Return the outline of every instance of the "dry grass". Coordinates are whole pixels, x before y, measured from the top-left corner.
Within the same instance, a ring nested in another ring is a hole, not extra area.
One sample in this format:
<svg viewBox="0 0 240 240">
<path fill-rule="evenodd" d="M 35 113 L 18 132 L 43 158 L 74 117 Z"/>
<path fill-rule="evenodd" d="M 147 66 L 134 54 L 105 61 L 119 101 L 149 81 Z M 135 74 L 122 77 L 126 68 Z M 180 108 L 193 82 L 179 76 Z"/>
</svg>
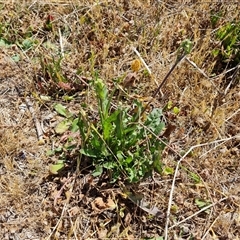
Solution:
<svg viewBox="0 0 240 240">
<path fill-rule="evenodd" d="M 1 23 L 0 40 L 4 39 L 8 41 L 9 46 L 0 48 L 1 53 L 0 64 L 0 189 L 1 193 L 0 206 L 0 239 L 7 239 L 147 239 L 167 235 L 169 239 L 237 239 L 240 235 L 240 145 L 239 141 L 240 127 L 240 110 L 239 81 L 227 88 L 234 72 L 226 73 L 230 66 L 218 68 L 217 76 L 212 75 L 218 63 L 211 53 L 218 44 L 214 36 L 216 29 L 233 20 L 239 21 L 239 3 L 212 3 L 204 1 L 144 1 L 103 1 L 83 0 L 81 1 L 5 1 L 0 3 L 0 17 Z M 180 109 L 180 114 L 174 117 L 170 110 L 166 115 L 166 121 L 176 126 L 169 139 L 169 145 L 178 155 L 168 148 L 164 153 L 163 163 L 167 166 L 174 168 L 180 163 L 175 175 L 175 181 L 172 185 L 173 175 L 162 175 L 154 174 L 154 180 L 150 179 L 131 188 L 144 195 L 144 199 L 160 210 L 162 214 L 156 218 L 152 218 L 123 196 L 119 188 L 110 188 L 108 184 L 91 178 L 90 171 L 75 175 L 75 153 L 69 155 L 70 164 L 69 171 L 57 176 L 51 176 L 48 172 L 48 165 L 57 160 L 58 156 L 48 157 L 46 151 L 62 145 L 64 140 L 54 132 L 54 127 L 59 120 L 53 113 L 53 104 L 61 102 L 74 112 L 78 111 L 79 104 L 85 101 L 93 113 L 96 106 L 88 82 L 96 70 L 111 88 L 113 80 L 123 81 L 126 75 L 131 72 L 131 62 L 138 58 L 132 47 L 136 48 L 152 72 L 152 77 L 148 76 L 143 66 L 137 74 L 135 81 L 128 86 L 126 98 L 130 105 L 133 97 L 139 96 L 143 99 L 151 96 L 175 60 L 179 45 L 186 38 L 191 39 L 195 46 L 187 58 L 197 65 L 198 69 L 193 67 L 185 58 L 170 77 L 162 92 L 153 102 L 153 107 L 163 107 L 170 101 Z M 63 57 L 59 73 L 67 79 L 70 86 L 70 90 L 56 84 L 41 66 L 40 58 L 46 66 L 52 65 L 52 58 L 58 58 L 60 52 Z M 41 146 L 38 141 L 34 122 L 25 102 L 27 96 L 30 97 L 37 118 L 45 129 L 45 143 Z M 220 20 L 216 26 L 212 27 L 210 19 L 211 11 L 222 12 Z M 200 209 L 196 201 L 211 204 L 208 210 L 196 214 Z M 65 102 L 60 96 L 74 94 L 74 101 Z M 53 17 L 52 28 L 47 30 L 46 21 L 49 15 Z M 192 151 L 178 163 L 180 156 L 192 147 Z M 33 40 L 27 50 L 23 41 L 29 38 Z M 41 95 L 50 96 L 51 100 L 46 102 L 41 99 Z M 114 202 L 115 207 L 112 211 L 107 198 Z M 12 60 L 13 56 L 21 58 L 17 63 Z M 168 207 L 171 214 L 167 216 Z"/>
</svg>

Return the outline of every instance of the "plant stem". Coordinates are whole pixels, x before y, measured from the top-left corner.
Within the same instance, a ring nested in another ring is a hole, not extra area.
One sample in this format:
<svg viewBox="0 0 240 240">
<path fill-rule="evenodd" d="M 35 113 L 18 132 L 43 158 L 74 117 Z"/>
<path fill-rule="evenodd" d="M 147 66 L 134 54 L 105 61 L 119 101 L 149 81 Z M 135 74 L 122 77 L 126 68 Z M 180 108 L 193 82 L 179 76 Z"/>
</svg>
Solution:
<svg viewBox="0 0 240 240">
<path fill-rule="evenodd" d="M 174 64 L 169 71 L 165 77 L 152 96 L 151 100 L 149 100 L 145 107 L 143 109 L 140 115 L 138 116 L 137 121 L 138 121 L 140 117 L 141 117 L 152 102 L 155 97 L 156 97 L 163 85 L 164 85 L 171 74 L 176 67 L 186 55 L 184 52 L 181 56 L 178 56 Z"/>
</svg>

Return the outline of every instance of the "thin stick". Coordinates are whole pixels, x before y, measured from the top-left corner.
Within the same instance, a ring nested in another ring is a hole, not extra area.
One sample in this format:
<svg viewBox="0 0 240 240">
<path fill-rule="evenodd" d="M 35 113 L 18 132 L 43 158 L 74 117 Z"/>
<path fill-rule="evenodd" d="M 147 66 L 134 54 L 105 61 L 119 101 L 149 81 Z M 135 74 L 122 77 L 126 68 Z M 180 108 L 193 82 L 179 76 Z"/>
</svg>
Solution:
<svg viewBox="0 0 240 240">
<path fill-rule="evenodd" d="M 190 219 L 202 212 L 203 212 L 212 207 L 225 200 L 229 198 L 227 197 L 225 197 L 221 199 L 220 200 L 205 207 L 196 212 L 190 216 L 184 219 L 170 227 L 168 228 L 171 229 L 179 225 L 184 222 L 185 222 Z"/>
<path fill-rule="evenodd" d="M 214 80 L 218 78 L 227 74 L 227 73 L 237 69 L 237 67 L 238 69 L 240 65 L 238 63 L 238 65 L 232 68 L 227 70 L 222 73 L 221 73 L 218 75 L 214 76 L 209 79 Z"/>
<path fill-rule="evenodd" d="M 206 155 L 210 152 L 217 148 L 223 144 L 228 141 L 236 138 L 236 136 L 234 136 L 229 138 L 225 141 L 220 143 L 209 150 L 204 153 L 200 156 L 198 157 L 200 158 L 204 157 Z"/>
<path fill-rule="evenodd" d="M 59 35 L 59 39 L 61 52 L 61 56 L 64 57 L 64 53 L 63 40 L 60 28 L 58 29 Z"/>
<path fill-rule="evenodd" d="M 226 88 L 224 92 L 225 96 L 227 94 L 228 90 L 229 90 L 231 85 L 232 85 L 236 78 L 238 74 L 240 67 L 240 63 L 239 63 L 236 68 L 236 69 L 233 74 L 232 77 L 232 79 Z"/>
<path fill-rule="evenodd" d="M 212 228 L 216 222 L 219 218 L 220 215 L 218 215 L 215 220 L 214 220 L 210 226 L 201 239 L 202 240 L 204 240 L 208 234 L 209 232 Z"/>
<path fill-rule="evenodd" d="M 50 240 L 52 235 L 53 235 L 56 230 L 58 227 L 60 223 L 63 218 L 63 216 L 66 210 L 70 200 L 72 193 L 76 178 L 76 176 L 74 176 L 74 178 L 70 187 L 69 191 L 70 193 L 67 198 L 62 210 L 61 215 L 59 219 L 53 229 L 49 236 L 48 236 L 46 240 Z M 73 177 L 70 177 L 71 181 Z M 67 182 L 69 182 L 68 179 Z"/>
<path fill-rule="evenodd" d="M 136 54 L 139 58 L 142 63 L 148 72 L 151 77 L 153 77 L 154 81 L 157 87 L 159 86 L 158 82 L 156 80 L 152 75 L 150 68 L 148 66 L 144 60 L 141 56 L 139 52 L 138 52 L 136 48 L 132 47 L 132 49 Z"/>
<path fill-rule="evenodd" d="M 188 62 L 202 74 L 205 78 L 209 79 L 208 75 L 201 69 L 192 61 L 188 58 L 186 57 L 187 62 Z"/>
<path fill-rule="evenodd" d="M 190 148 L 179 161 L 178 161 L 176 166 L 174 175 L 170 192 L 169 200 L 168 204 L 167 215 L 166 219 L 164 239 L 167 240 L 168 236 L 168 227 L 170 220 L 170 214 L 171 208 L 173 197 L 173 196 L 175 185 L 176 180 L 178 171 L 180 164 L 185 157 L 194 149 L 198 147 L 200 147 L 208 145 L 215 143 L 217 143 L 229 140 L 229 139 L 233 139 L 231 138 L 226 138 L 228 139 L 224 139 L 213 141 L 214 142 L 200 144 L 190 147 Z"/>
<path fill-rule="evenodd" d="M 132 47 L 132 49 L 136 54 L 139 58 L 142 63 L 148 72 L 150 76 L 152 74 L 151 71 L 148 66 L 144 60 L 141 56 L 139 52 L 138 52 L 136 48 Z"/>
<path fill-rule="evenodd" d="M 64 214 L 67 207 L 67 204 L 69 203 L 65 203 L 60 217 L 59 218 L 55 226 L 50 234 L 47 238 L 46 240 L 50 240 L 51 238 L 51 237 L 59 225 L 62 220 Z"/>
<path fill-rule="evenodd" d="M 36 116 L 35 111 L 32 106 L 33 105 L 30 101 L 29 97 L 26 97 L 25 100 L 26 104 L 28 109 L 32 115 L 33 120 L 35 124 L 38 140 L 39 142 L 43 142 L 44 141 L 43 138 L 43 133 L 40 122 L 39 121 Z"/>
<path fill-rule="evenodd" d="M 225 122 L 228 121 L 237 114 L 238 114 L 238 113 L 240 110 L 239 108 L 236 112 L 235 112 L 229 117 L 225 120 Z"/>
<path fill-rule="evenodd" d="M 184 54 L 178 57 L 177 58 L 174 64 L 169 71 L 165 77 L 152 96 L 152 99 L 150 100 L 149 101 L 143 109 L 137 120 L 141 117 L 146 110 L 152 102 L 153 100 L 157 95 L 161 89 L 163 85 L 164 85 L 171 74 L 176 67 L 182 60 L 183 59 L 185 58 L 186 54 Z"/>
<path fill-rule="evenodd" d="M 34 108 L 32 107 L 33 105 L 32 101 L 31 103 L 29 96 L 25 97 L 24 98 L 27 108 L 31 114 L 32 116 L 33 122 L 34 122 L 37 135 L 38 140 L 40 144 L 44 142 L 43 135 L 43 133 L 40 122 L 39 121 L 36 116 Z M 16 89 L 18 93 L 18 94 L 20 98 L 22 94 L 21 93 L 17 86 L 15 86 Z"/>
<path fill-rule="evenodd" d="M 53 205 L 56 211 L 57 211 L 56 208 L 58 197 L 59 199 L 65 187 L 72 179 L 72 177 L 71 177 L 69 178 L 68 178 L 61 188 L 56 195 L 54 199 L 54 204 Z"/>
<path fill-rule="evenodd" d="M 187 62 L 189 63 L 195 68 L 206 78 L 207 78 L 218 92 L 219 93 L 221 94 L 221 92 L 216 85 L 212 80 L 213 79 L 209 78 L 207 74 L 201 69 L 192 61 L 188 58 L 186 57 Z"/>
</svg>

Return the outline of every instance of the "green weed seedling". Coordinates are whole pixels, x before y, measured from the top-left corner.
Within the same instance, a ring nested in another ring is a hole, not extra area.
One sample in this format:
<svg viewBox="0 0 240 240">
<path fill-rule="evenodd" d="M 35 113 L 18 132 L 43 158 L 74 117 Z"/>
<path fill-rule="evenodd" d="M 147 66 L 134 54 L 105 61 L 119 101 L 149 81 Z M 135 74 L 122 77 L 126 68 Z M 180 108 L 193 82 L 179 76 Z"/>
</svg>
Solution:
<svg viewBox="0 0 240 240">
<path fill-rule="evenodd" d="M 44 79 L 44 81 L 38 81 L 38 87 L 42 94 L 49 95 L 56 97 L 61 96 L 66 94 L 64 93 L 70 92 L 74 89 L 72 86 L 72 81 L 66 77 L 62 69 L 62 63 L 63 57 L 61 56 L 53 56 L 50 58 L 41 56 L 40 58 L 41 70 L 42 79 Z"/>
<path fill-rule="evenodd" d="M 55 128 L 56 133 L 61 134 L 69 130 L 72 132 L 74 132 L 78 131 L 78 127 L 77 122 L 78 122 L 78 118 L 74 117 L 75 116 L 62 105 L 60 104 L 55 104 L 54 107 L 58 114 L 64 117 L 65 119 L 58 124 Z"/>
<path fill-rule="evenodd" d="M 237 65 L 239 63 L 240 59 L 239 42 L 240 44 L 240 22 L 229 22 L 218 30 L 216 34 L 216 38 L 221 41 L 221 49 L 217 49 L 213 50 L 213 55 L 221 57 L 223 61 L 231 61 Z"/>
<path fill-rule="evenodd" d="M 76 148 L 76 142 L 75 144 L 74 139 L 71 135 L 77 132 L 78 132 L 78 118 L 75 117 L 67 108 L 60 104 L 55 104 L 54 107 L 55 111 L 64 118 L 62 121 L 57 124 L 55 128 L 55 132 L 58 134 L 65 134 L 67 131 L 71 133 L 65 135 L 67 135 L 66 143 L 62 146 L 53 150 L 47 152 L 47 155 L 51 156 L 56 154 L 59 155 L 59 159 L 56 163 L 49 166 L 49 170 L 51 174 L 59 174 L 57 173 L 65 168 L 66 152 L 70 152 Z"/>
<path fill-rule="evenodd" d="M 162 114 L 161 109 L 154 109 L 142 124 L 140 116 L 144 106 L 139 102 L 135 100 L 134 105 L 137 110 L 131 115 L 130 107 L 126 107 L 119 104 L 116 109 L 112 109 L 111 105 L 113 93 L 110 95 L 105 83 L 101 79 L 96 76 L 93 83 L 98 103 L 98 108 L 99 120 L 97 124 L 91 123 L 83 109 L 80 109 L 78 123 L 82 144 L 80 151 L 81 154 L 92 159 L 92 163 L 95 167 L 94 176 L 98 176 L 107 171 L 110 178 L 113 182 L 119 179 L 131 182 L 138 182 L 143 178 L 150 175 L 153 170 L 160 172 L 162 171 L 161 160 L 161 153 L 164 147 L 157 137 L 161 132 L 165 125 L 161 120 Z"/>
<path fill-rule="evenodd" d="M 65 82 L 67 81 L 63 75 L 61 67 L 61 62 L 63 58 L 61 57 L 60 57 L 57 59 L 55 59 L 54 57 L 50 60 L 49 60 L 45 58 L 40 58 L 41 68 L 42 69 L 44 78 L 47 79 L 51 80 L 51 81 L 56 83 L 61 82 Z"/>
</svg>

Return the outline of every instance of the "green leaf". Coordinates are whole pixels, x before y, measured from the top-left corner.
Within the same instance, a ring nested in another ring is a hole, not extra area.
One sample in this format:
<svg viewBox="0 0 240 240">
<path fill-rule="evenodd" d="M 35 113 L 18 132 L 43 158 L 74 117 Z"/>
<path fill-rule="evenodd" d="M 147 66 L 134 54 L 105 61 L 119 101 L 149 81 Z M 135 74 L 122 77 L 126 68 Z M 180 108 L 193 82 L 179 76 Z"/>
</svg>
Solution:
<svg viewBox="0 0 240 240">
<path fill-rule="evenodd" d="M 50 50 L 57 51 L 58 50 L 58 46 L 57 45 L 52 43 L 52 42 L 48 40 L 49 41 L 44 42 L 43 45 L 44 47 Z"/>
<path fill-rule="evenodd" d="M 219 12 L 215 12 L 211 11 L 211 16 L 210 17 L 211 23 L 213 26 L 214 28 L 221 17 L 222 16 L 222 12 L 221 11 Z"/>
<path fill-rule="evenodd" d="M 108 161 L 106 162 L 104 162 L 102 166 L 107 169 L 114 169 L 116 166 L 117 165 L 112 162 Z"/>
<path fill-rule="evenodd" d="M 196 174 L 192 172 L 190 172 L 190 177 L 194 180 L 196 184 L 201 182 L 201 181 L 200 177 Z"/>
<path fill-rule="evenodd" d="M 67 111 L 66 107 L 65 107 L 61 104 L 55 104 L 54 107 L 55 110 L 61 115 L 65 117 L 67 117 Z"/>
<path fill-rule="evenodd" d="M 155 108 L 149 115 L 146 121 L 145 125 L 149 128 L 157 135 L 159 135 L 165 126 L 164 122 L 161 121 L 162 114 L 162 110 L 157 108 Z"/>
<path fill-rule="evenodd" d="M 80 149 L 80 153 L 81 153 L 86 156 L 95 158 L 99 157 L 99 155 L 97 151 L 92 149 L 86 148 L 82 149 Z"/>
<path fill-rule="evenodd" d="M 132 156 L 128 156 L 124 161 L 126 164 L 127 162 L 127 166 L 128 165 L 133 162 L 133 157 Z"/>
<path fill-rule="evenodd" d="M 218 49 L 213 49 L 212 52 L 213 56 L 216 57 L 220 54 L 220 50 Z"/>
<path fill-rule="evenodd" d="M 193 44 L 189 39 L 186 39 L 181 43 L 180 48 L 182 48 L 184 52 L 184 54 L 189 54 L 191 52 Z"/>
<path fill-rule="evenodd" d="M 67 131 L 72 124 L 72 121 L 67 119 L 64 120 L 58 124 L 57 125 L 55 128 L 56 133 L 61 134 Z"/>
<path fill-rule="evenodd" d="M 98 164 L 92 174 L 94 178 L 95 177 L 100 176 L 103 172 L 103 167 L 99 165 Z"/>
<path fill-rule="evenodd" d="M 95 89 L 97 95 L 99 106 L 99 113 L 101 117 L 101 121 L 104 122 L 108 116 L 108 110 L 110 99 L 108 97 L 108 92 L 107 88 L 102 79 L 98 78 L 96 78 L 94 83 Z"/>
<path fill-rule="evenodd" d="M 122 151 L 118 151 L 116 155 L 119 161 L 122 162 L 124 158 L 123 153 Z"/>
<path fill-rule="evenodd" d="M 174 169 L 170 167 L 165 167 L 163 170 L 163 174 L 166 175 L 170 175 L 174 174 Z"/>
<path fill-rule="evenodd" d="M 181 110 L 177 107 L 174 107 L 173 109 L 173 113 L 177 115 L 180 111 Z"/>
<path fill-rule="evenodd" d="M 229 22 L 218 30 L 216 34 L 216 38 L 220 40 L 222 45 L 220 56 L 224 58 L 221 60 L 225 61 L 229 59 L 233 62 L 238 63 L 240 58 L 239 44 L 238 44 L 240 40 L 240 22 Z"/>
<path fill-rule="evenodd" d="M 88 120 L 86 114 L 86 113 L 81 107 L 79 111 L 78 122 L 78 127 L 80 132 L 81 140 L 85 143 L 86 139 L 87 141 L 88 135 L 88 131 L 90 128 L 90 124 L 91 124 Z"/>
<path fill-rule="evenodd" d="M 23 44 L 21 44 L 23 49 L 26 50 L 32 47 L 34 43 L 34 41 L 33 40 L 28 38 L 29 39 L 25 39 L 22 43 Z"/>
<path fill-rule="evenodd" d="M 139 176 L 137 174 L 137 169 L 135 168 L 126 168 L 126 169 L 128 173 L 128 177 L 130 182 L 132 183 L 136 182 L 140 180 Z"/>
<path fill-rule="evenodd" d="M 17 54 L 11 57 L 14 62 L 19 62 L 20 60 L 21 59 L 19 54 Z"/>
<path fill-rule="evenodd" d="M 211 203 L 208 201 L 206 201 L 202 199 L 196 198 L 195 200 L 195 204 L 201 209 L 209 205 Z"/>
<path fill-rule="evenodd" d="M 72 96 L 65 95 L 61 98 L 66 101 L 70 101 L 74 99 L 74 97 Z"/>
<path fill-rule="evenodd" d="M 170 100 L 167 104 L 167 109 L 171 109 L 173 105 L 173 102 L 171 101 Z"/>
<path fill-rule="evenodd" d="M 40 99 L 47 102 L 50 101 L 51 101 L 51 97 L 49 96 L 44 95 L 40 95 Z"/>
<path fill-rule="evenodd" d="M 160 160 L 160 151 L 155 151 L 153 154 L 153 165 L 154 169 L 157 173 L 161 174 L 163 170 L 162 168 L 162 164 Z"/>
<path fill-rule="evenodd" d="M 113 122 L 117 122 L 118 116 L 120 112 L 120 110 L 117 110 L 115 111 L 108 117 L 104 120 L 103 124 L 102 128 L 103 126 L 103 137 L 105 141 L 108 141 L 112 136 L 113 138 L 112 133 L 114 128 L 113 123 Z"/>
<path fill-rule="evenodd" d="M 54 151 L 55 152 L 60 153 L 64 150 L 63 149 L 62 147 L 57 147 L 59 148 L 55 148 Z"/>
<path fill-rule="evenodd" d="M 11 43 L 8 41 L 4 39 L 0 39 L 0 47 L 2 47 L 6 48 L 11 47 Z"/>
<path fill-rule="evenodd" d="M 77 118 L 75 118 L 72 122 L 70 130 L 72 132 L 77 132 L 79 129 L 78 123 L 79 119 Z"/>
<path fill-rule="evenodd" d="M 53 156 L 54 156 L 55 152 L 54 150 L 47 150 L 46 155 L 46 156 L 50 156 L 48 157 Z"/>
<path fill-rule="evenodd" d="M 103 127 L 102 125 L 103 129 L 103 138 L 107 143 L 109 139 L 110 139 L 113 128 L 113 126 L 109 120 L 108 118 L 107 121 L 106 119 L 103 123 Z"/>
<path fill-rule="evenodd" d="M 116 126 L 115 131 L 117 139 L 119 139 L 121 142 L 122 143 L 123 138 L 124 140 L 124 130 L 122 118 L 122 111 L 118 110 L 120 111 L 115 122 Z M 123 145 L 124 147 L 124 144 Z"/>
<path fill-rule="evenodd" d="M 57 160 L 59 161 L 55 164 L 51 164 L 49 167 L 49 170 L 51 174 L 58 174 L 59 171 L 63 169 L 65 165 L 63 160 Z"/>
</svg>

